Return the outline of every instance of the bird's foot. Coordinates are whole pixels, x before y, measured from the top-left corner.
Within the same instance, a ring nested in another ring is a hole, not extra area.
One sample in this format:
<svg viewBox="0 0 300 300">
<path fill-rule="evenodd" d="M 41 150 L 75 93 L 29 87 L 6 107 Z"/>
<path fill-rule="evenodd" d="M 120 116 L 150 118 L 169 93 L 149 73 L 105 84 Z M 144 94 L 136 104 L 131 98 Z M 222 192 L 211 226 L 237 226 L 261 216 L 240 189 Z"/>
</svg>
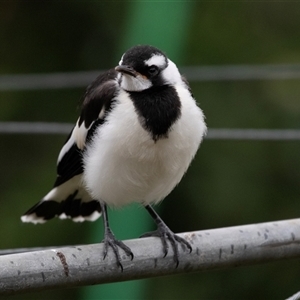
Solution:
<svg viewBox="0 0 300 300">
<path fill-rule="evenodd" d="M 161 239 L 163 247 L 164 254 L 164 258 L 168 253 L 169 247 L 167 241 L 168 240 L 169 240 L 173 249 L 174 254 L 173 258 L 177 269 L 179 262 L 179 257 L 178 244 L 182 244 L 180 245 L 187 247 L 190 252 L 192 251 L 192 247 L 189 242 L 188 242 L 184 239 L 173 233 L 165 223 L 159 223 L 157 229 L 157 230 L 143 234 L 143 235 L 139 237 L 158 237 Z"/>
<path fill-rule="evenodd" d="M 124 250 L 124 251 L 127 255 L 131 257 L 131 261 L 132 260 L 134 256 L 130 248 L 127 246 L 121 241 L 116 239 L 110 228 L 107 228 L 104 235 L 104 241 L 103 239 L 104 244 L 103 259 L 105 259 L 107 255 L 108 251 L 108 248 L 111 247 L 115 255 L 117 262 L 117 264 L 120 268 L 122 272 L 123 270 L 123 266 L 121 262 L 121 258 L 120 256 L 118 247 Z"/>
</svg>

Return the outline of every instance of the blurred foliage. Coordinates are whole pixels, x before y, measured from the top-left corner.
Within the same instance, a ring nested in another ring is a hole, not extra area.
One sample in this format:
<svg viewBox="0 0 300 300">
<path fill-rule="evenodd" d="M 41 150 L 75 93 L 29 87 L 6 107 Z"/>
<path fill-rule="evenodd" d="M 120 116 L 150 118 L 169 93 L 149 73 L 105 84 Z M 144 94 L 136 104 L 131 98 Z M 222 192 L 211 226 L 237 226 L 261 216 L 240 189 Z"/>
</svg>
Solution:
<svg viewBox="0 0 300 300">
<path fill-rule="evenodd" d="M 174 231 L 179 232 L 299 217 L 300 173 L 299 142 L 206 141 L 201 147 L 190 169 L 180 184 L 164 202 L 162 217 Z M 122 55 L 115 50 L 123 35 L 125 19 L 130 17 L 130 7 L 126 1 L 88 1 L 14 1 L 0 2 L 0 74 L 70 71 L 110 68 L 116 64 L 115 58 Z M 300 2 L 225 2 L 195 2 L 186 36 L 184 65 L 216 65 L 221 64 L 300 63 L 300 41 L 299 36 Z M 46 193 L 54 180 L 56 158 L 65 136 L 41 136 L 1 135 L 0 152 L 1 207 L 0 230 L 1 249 L 13 248 L 92 243 L 89 232 L 95 228 L 95 223 L 78 224 L 54 220 L 42 226 L 20 223 L 19 216 Z M 284 81 L 260 81 L 192 83 L 193 92 L 205 113 L 210 128 L 300 128 L 300 89 L 299 80 Z M 297 260 L 255 266 L 146 280 L 145 299 L 282 299 L 299 290 L 300 267 Z M 0 121 L 50 121 L 75 122 L 78 113 L 76 109 L 84 89 L 10 92 L 0 92 Z M 79 289 L 35 293 L 11 297 L 11 299 L 80 299 Z M 114 213 L 123 214 L 126 209 Z"/>
</svg>

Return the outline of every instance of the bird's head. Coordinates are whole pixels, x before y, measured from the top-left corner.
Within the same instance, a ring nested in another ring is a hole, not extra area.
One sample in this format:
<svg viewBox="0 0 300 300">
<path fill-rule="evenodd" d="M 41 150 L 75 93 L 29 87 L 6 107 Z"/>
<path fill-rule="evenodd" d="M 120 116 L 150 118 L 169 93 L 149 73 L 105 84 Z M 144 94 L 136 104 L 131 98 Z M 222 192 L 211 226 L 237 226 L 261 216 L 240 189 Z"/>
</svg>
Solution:
<svg viewBox="0 0 300 300">
<path fill-rule="evenodd" d="M 134 91 L 136 92 L 145 90 L 154 86 L 170 85 L 174 85 L 181 82 L 181 76 L 175 64 L 170 60 L 167 57 L 163 52 L 153 46 L 143 45 L 139 45 L 131 48 L 125 52 L 115 70 L 119 72 L 118 78 L 120 86 L 127 91 Z"/>
</svg>

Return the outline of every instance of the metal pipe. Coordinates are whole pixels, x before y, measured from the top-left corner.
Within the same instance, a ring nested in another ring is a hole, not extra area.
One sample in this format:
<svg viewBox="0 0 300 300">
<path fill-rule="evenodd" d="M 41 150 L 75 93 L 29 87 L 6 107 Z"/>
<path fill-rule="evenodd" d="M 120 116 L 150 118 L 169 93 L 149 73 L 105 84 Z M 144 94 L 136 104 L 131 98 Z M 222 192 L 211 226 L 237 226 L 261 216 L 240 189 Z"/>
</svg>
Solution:
<svg viewBox="0 0 300 300">
<path fill-rule="evenodd" d="M 138 279 L 183 273 L 234 267 L 300 257 L 300 219 L 288 220 L 207 230 L 183 233 L 179 235 L 189 241 L 193 247 L 192 253 L 179 248 L 180 262 L 176 269 L 171 250 L 165 258 L 164 256 L 160 239 L 156 238 L 147 238 L 124 241 L 130 247 L 134 254 L 133 260 L 121 254 L 124 269 L 122 273 L 115 261 L 115 257 L 111 251 L 104 261 L 102 257 L 103 244 L 86 245 L 0 256 L 0 294 L 13 294 L 32 291 L 60 288 L 66 288 Z"/>
</svg>

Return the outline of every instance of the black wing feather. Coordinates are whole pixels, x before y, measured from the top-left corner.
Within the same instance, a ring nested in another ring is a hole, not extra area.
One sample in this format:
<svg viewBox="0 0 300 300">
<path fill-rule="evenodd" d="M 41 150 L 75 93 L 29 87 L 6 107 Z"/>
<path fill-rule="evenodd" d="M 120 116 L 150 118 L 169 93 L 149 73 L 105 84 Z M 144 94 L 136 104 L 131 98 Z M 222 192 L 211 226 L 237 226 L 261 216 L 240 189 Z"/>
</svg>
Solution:
<svg viewBox="0 0 300 300">
<path fill-rule="evenodd" d="M 70 134 L 65 144 L 66 145 L 73 136 L 73 132 L 80 129 L 78 128 L 84 125 L 84 129 L 80 132 L 85 132 L 84 143 L 88 142 L 94 134 L 96 128 L 104 123 L 107 115 L 110 111 L 112 106 L 113 100 L 118 90 L 118 86 L 116 80 L 117 72 L 112 69 L 107 72 L 97 77 L 94 82 L 90 85 L 88 87 L 83 98 L 80 117 L 76 125 Z M 83 153 L 86 147 L 78 147 L 79 144 L 75 137 L 73 144 L 69 147 L 60 160 L 57 165 L 57 178 L 53 187 L 59 186 L 73 177 L 82 173 L 83 171 Z M 103 114 L 99 117 L 102 110 Z"/>
</svg>

